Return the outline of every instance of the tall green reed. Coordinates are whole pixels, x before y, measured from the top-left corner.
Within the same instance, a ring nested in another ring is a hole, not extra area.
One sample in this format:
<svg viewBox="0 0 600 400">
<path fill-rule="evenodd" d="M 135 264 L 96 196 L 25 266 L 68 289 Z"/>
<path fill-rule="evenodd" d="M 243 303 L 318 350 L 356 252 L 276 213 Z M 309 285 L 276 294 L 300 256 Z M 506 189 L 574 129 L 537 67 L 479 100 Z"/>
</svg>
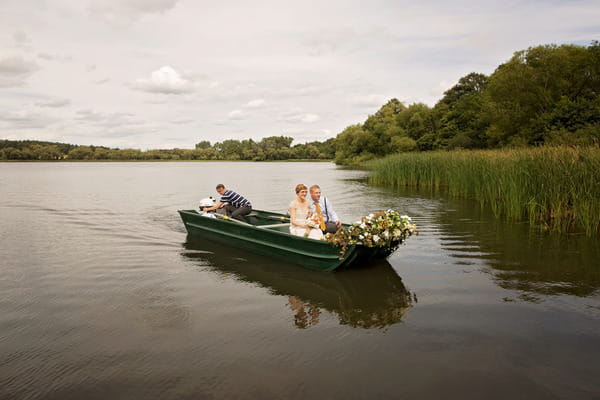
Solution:
<svg viewBox="0 0 600 400">
<path fill-rule="evenodd" d="M 565 232 L 582 229 L 590 236 L 600 233 L 600 149 L 591 147 L 561 147 L 524 148 L 516 149 L 407 153 L 394 155 L 367 163 L 372 172 L 370 179 L 372 183 L 396 186 L 421 186 L 446 187 L 450 195 L 457 197 L 465 197 L 477 199 L 482 207 L 490 207 L 495 215 L 513 219 L 528 218 L 532 224 L 540 224 L 550 230 Z"/>
</svg>

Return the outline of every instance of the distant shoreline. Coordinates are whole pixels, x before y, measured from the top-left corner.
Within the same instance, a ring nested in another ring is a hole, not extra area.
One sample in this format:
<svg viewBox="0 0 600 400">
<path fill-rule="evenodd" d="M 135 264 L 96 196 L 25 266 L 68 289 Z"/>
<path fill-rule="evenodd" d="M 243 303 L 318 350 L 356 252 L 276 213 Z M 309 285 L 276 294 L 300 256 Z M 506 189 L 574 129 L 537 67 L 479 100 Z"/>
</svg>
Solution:
<svg viewBox="0 0 600 400">
<path fill-rule="evenodd" d="M 155 159 L 141 160 L 133 159 L 125 160 L 113 159 L 105 160 L 93 159 L 89 160 L 73 159 L 47 160 L 0 160 L 0 163 L 75 163 L 93 163 L 97 162 L 100 163 L 123 162 L 149 162 L 153 163 L 156 162 L 160 163 L 167 162 L 230 162 L 251 163 L 262 162 L 266 163 L 287 162 L 333 162 L 333 159 L 298 159 L 276 160 L 262 160 L 258 161 L 250 160 L 179 160 L 167 159 L 163 160 Z"/>
</svg>

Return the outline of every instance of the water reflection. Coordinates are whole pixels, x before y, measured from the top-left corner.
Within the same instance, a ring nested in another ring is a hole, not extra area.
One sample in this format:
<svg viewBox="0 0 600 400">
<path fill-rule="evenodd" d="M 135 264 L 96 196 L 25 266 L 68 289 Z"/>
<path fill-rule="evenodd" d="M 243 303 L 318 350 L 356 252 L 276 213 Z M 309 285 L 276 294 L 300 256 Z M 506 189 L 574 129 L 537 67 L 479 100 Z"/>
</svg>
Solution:
<svg viewBox="0 0 600 400">
<path fill-rule="evenodd" d="M 182 256 L 217 273 L 245 282 L 250 282 L 268 289 L 271 294 L 287 297 L 287 305 L 294 316 L 294 323 L 297 328 L 304 329 L 318 324 L 323 311 L 327 311 L 335 315 L 341 324 L 359 328 L 383 328 L 401 321 L 410 307 L 417 301 L 416 297 L 407 290 L 401 279 L 387 261 L 380 261 L 367 267 L 328 273 L 308 270 L 294 265 L 288 265 L 272 259 L 188 236 L 183 246 Z"/>
<path fill-rule="evenodd" d="M 589 238 L 582 234 L 572 234 L 568 235 L 545 232 L 527 222 L 507 222 L 496 219 L 490 211 L 482 210 L 478 204 L 464 200 L 460 202 L 448 201 L 447 207 L 443 212 L 439 212 L 435 218 L 442 247 L 458 263 L 467 264 L 475 259 L 483 259 L 488 267 L 485 271 L 492 276 L 494 282 L 502 288 L 519 291 L 521 300 L 537 302 L 541 300 L 540 296 L 570 295 L 585 297 L 596 295 L 600 289 L 600 269 L 597 264 L 600 257 L 600 246 L 597 238 Z"/>
</svg>

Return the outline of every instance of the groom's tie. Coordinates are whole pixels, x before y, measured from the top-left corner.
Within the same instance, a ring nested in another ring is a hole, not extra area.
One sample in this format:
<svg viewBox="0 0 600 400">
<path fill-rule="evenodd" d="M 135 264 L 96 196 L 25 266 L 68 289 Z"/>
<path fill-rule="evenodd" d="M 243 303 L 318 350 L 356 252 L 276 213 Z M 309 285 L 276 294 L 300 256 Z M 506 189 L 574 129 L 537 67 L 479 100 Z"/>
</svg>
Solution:
<svg viewBox="0 0 600 400">
<path fill-rule="evenodd" d="M 314 203 L 316 208 L 317 214 L 317 216 L 319 220 L 319 224 L 322 231 L 325 231 L 326 229 L 325 223 L 323 217 L 321 209 L 319 204 L 318 201 L 315 201 Z"/>
</svg>

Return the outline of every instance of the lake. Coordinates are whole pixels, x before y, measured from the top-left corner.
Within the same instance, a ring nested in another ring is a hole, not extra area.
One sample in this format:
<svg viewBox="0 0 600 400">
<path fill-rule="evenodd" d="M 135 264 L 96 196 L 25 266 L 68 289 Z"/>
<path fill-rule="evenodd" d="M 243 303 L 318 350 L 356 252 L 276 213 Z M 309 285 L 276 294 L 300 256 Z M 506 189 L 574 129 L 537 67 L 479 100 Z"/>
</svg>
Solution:
<svg viewBox="0 0 600 400">
<path fill-rule="evenodd" d="M 600 398 L 600 252 L 599 239 L 577 234 L 563 236 L 542 232 L 523 222 L 502 222 L 470 200 L 453 200 L 438 191 L 395 190 L 367 185 L 365 171 L 340 168 L 330 163 L 235 163 L 231 162 L 91 163 L 0 163 L 0 399 L 246 399 L 267 398 L 394 399 L 398 398 L 499 399 L 569 399 Z M 249 198 L 255 208 L 284 212 L 293 198 L 296 183 L 319 184 L 343 222 L 352 222 L 371 212 L 393 208 L 412 217 L 420 234 L 411 237 L 385 262 L 333 273 L 316 272 L 229 247 L 188 237 L 176 210 L 196 208 L 200 199 L 217 195 L 214 189 L 219 182 Z"/>
</svg>

